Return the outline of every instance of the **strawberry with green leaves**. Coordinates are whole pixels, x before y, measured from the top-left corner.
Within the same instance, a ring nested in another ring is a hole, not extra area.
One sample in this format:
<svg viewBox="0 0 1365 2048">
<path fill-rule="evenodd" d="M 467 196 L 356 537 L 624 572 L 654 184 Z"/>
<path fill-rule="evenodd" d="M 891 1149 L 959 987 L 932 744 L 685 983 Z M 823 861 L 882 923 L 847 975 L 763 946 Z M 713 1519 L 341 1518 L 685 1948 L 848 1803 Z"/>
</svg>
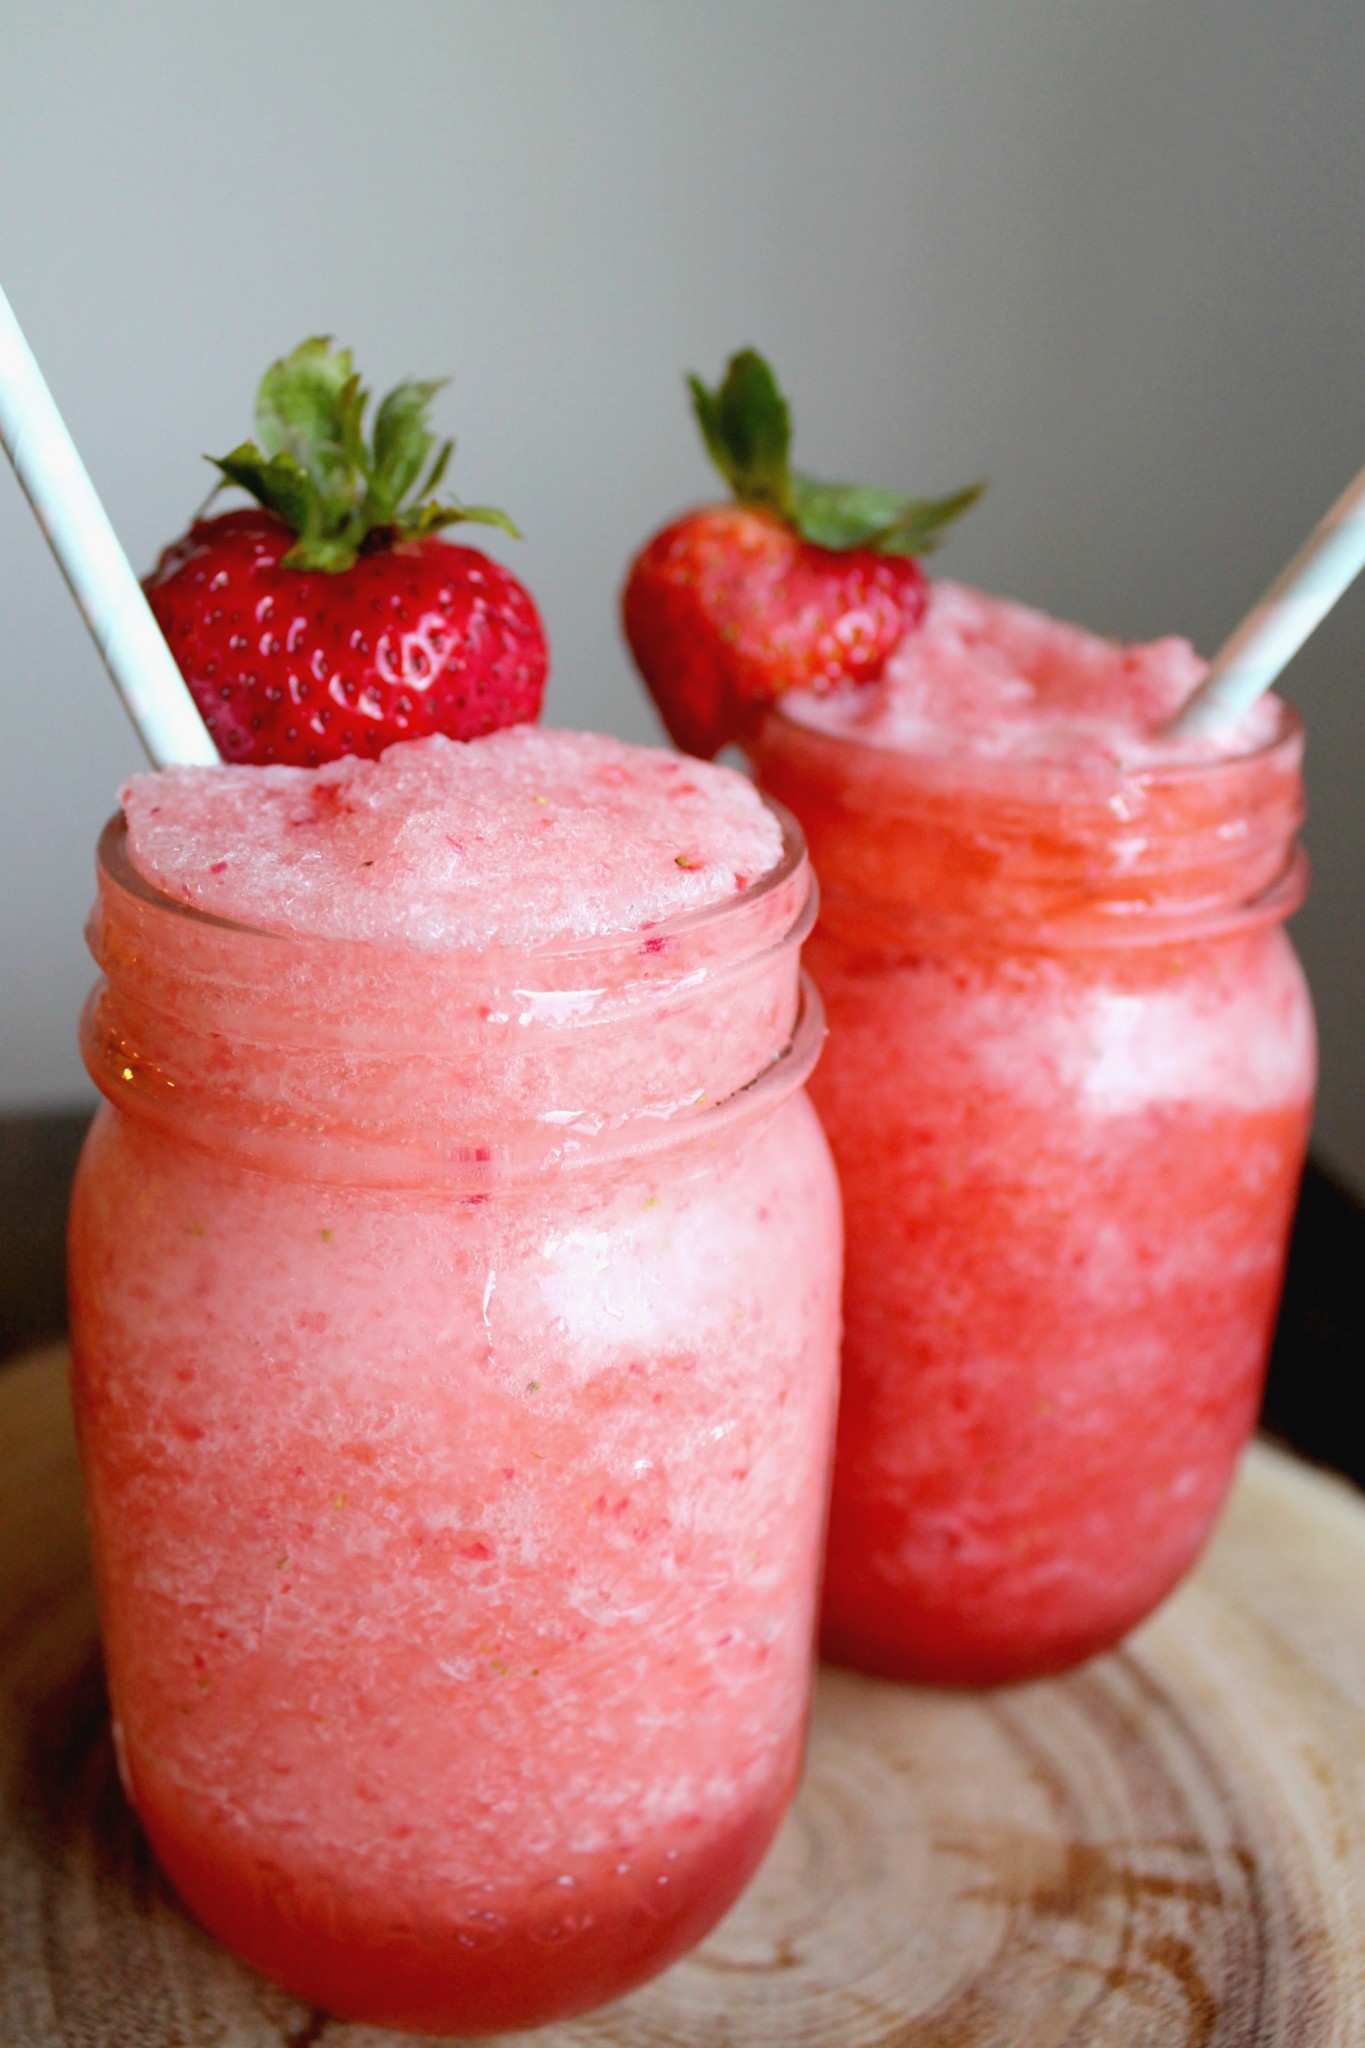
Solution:
<svg viewBox="0 0 1365 2048">
<path fill-rule="evenodd" d="M 718 390 L 689 378 L 694 408 L 709 455 L 734 493 L 734 502 L 692 510 L 655 535 L 632 564 L 622 597 L 627 642 L 671 736 L 681 748 L 708 758 L 747 729 L 763 706 L 794 686 L 826 691 L 840 684 L 875 681 L 892 649 L 921 620 L 927 583 L 917 558 L 937 546 L 947 526 L 980 497 L 979 483 L 940 500 L 911 499 L 874 487 L 819 482 L 790 468 L 790 412 L 769 365 L 752 349 L 733 355 Z"/>
<path fill-rule="evenodd" d="M 405 381 L 382 399 L 366 436 L 367 395 L 347 351 L 315 337 L 269 368 L 258 389 L 255 439 L 215 462 L 224 481 L 249 491 L 257 505 L 198 520 L 163 556 L 145 586 L 149 602 L 224 760 L 314 765 L 347 752 L 373 756 L 394 742 L 438 732 L 463 739 L 538 716 L 548 663 L 545 635 L 533 601 L 515 577 L 479 551 L 444 540 L 442 530 L 461 521 L 516 529 L 502 511 L 436 496 L 454 444 L 438 444 L 427 420 L 438 382 Z"/>
</svg>

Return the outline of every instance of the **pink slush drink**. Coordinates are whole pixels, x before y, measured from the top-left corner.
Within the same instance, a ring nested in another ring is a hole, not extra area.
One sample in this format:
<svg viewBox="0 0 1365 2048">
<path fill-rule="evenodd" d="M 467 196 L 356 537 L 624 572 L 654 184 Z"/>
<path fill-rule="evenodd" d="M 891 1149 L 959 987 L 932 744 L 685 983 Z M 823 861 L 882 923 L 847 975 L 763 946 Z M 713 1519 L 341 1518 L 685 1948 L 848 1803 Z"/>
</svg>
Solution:
<svg viewBox="0 0 1365 2048">
<path fill-rule="evenodd" d="M 803 847 L 738 775 L 603 739 L 518 727 L 464 745 L 436 738 L 317 769 L 221 769 L 135 777 L 104 843 L 91 943 L 104 974 L 86 1017 L 85 1057 L 107 1099 L 83 1156 L 71 1225 L 75 1387 L 120 1770 L 157 1855 L 194 1912 L 239 1953 L 302 1997 L 353 2018 L 444 2033 L 528 2026 L 616 1995 L 693 1945 L 747 1882 L 791 1796 L 805 1727 L 837 1357 L 840 1225 L 834 1172 L 802 1087 L 820 1037 L 796 964 L 812 896 Z"/>
<path fill-rule="evenodd" d="M 813 1091 L 839 1167 L 848 1225 L 843 1381 L 823 1618 L 825 1650 L 837 1660 L 889 1675 L 981 1684 L 1058 1669 L 1116 1641 L 1168 1592 L 1204 1543 L 1255 1418 L 1310 1115 L 1315 1049 L 1308 991 L 1280 923 L 1302 897 L 1300 728 L 1281 703 L 1263 701 L 1217 744 L 1152 739 L 1204 672 L 1185 642 L 1124 648 L 1017 606 L 940 582 L 925 618 L 872 687 L 784 699 L 752 747 L 761 781 L 802 819 L 823 891 L 809 962 L 826 1002 L 831 1038 Z"/>
</svg>

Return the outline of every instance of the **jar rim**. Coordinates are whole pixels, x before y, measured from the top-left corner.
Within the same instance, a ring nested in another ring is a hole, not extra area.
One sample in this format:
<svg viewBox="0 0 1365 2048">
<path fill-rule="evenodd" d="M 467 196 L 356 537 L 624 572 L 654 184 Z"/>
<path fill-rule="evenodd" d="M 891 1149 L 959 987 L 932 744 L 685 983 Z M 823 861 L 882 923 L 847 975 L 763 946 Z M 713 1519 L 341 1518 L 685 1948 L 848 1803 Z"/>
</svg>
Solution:
<svg viewBox="0 0 1365 2048">
<path fill-rule="evenodd" d="M 210 1117 L 187 1129 L 165 1084 L 147 1089 L 135 1071 L 98 1058 L 90 1042 L 98 1037 L 97 988 L 87 1003 L 81 1024 L 89 1068 L 108 1104 L 160 1129 L 174 1131 L 178 1140 L 276 1178 L 314 1180 L 393 1191 L 430 1186 L 482 1200 L 493 1189 L 550 1171 L 589 1172 L 686 1148 L 714 1151 L 724 1135 L 766 1112 L 771 1113 L 806 1083 L 820 1055 L 827 1030 L 823 1001 L 808 972 L 798 970 L 796 1011 L 786 1040 L 754 1076 L 724 1096 L 670 1117 L 646 1113 L 605 1122 L 598 1127 L 541 1125 L 504 1142 L 414 1143 L 368 1139 L 320 1153 L 311 1134 Z"/>
<path fill-rule="evenodd" d="M 1143 945 L 1218 934 L 1282 918 L 1302 900 L 1306 869 L 1294 839 L 1304 814 L 1301 778 L 1303 725 L 1291 706 L 1276 698 L 1275 730 L 1245 753 L 1137 764 L 908 753 L 806 725 L 779 709 L 752 736 L 751 755 L 763 780 L 803 808 L 803 792 L 813 800 L 806 817 L 823 882 L 826 925 L 893 921 L 898 944 L 985 944 L 1067 951 L 1095 944 Z"/>
<path fill-rule="evenodd" d="M 1233 778 L 1302 747 L 1305 728 L 1300 714 L 1285 698 L 1272 695 L 1277 721 L 1269 737 L 1236 753 L 1129 764 L 1118 761 L 1095 763 L 1038 756 L 984 755 L 964 749 L 934 753 L 881 744 L 856 735 L 832 731 L 794 717 L 778 700 L 767 708 L 752 741 L 743 744 L 751 761 L 761 753 L 764 729 L 770 724 L 852 761 L 860 757 L 875 762 L 882 773 L 901 777 L 907 787 L 969 782 L 975 786 L 992 787 L 1025 804 L 1031 794 L 1055 803 L 1059 796 L 1091 801 L 1114 782 L 1156 789 Z"/>
<path fill-rule="evenodd" d="M 327 1140 L 358 1179 L 404 1185 L 409 1174 L 449 1177 L 523 1139 L 535 1158 L 607 1143 L 616 1124 L 697 1126 L 703 1105 L 726 1100 L 783 1056 L 797 1006 L 795 951 L 814 923 L 819 896 L 800 824 L 765 797 L 783 829 L 782 857 L 741 891 L 642 929 L 527 945 L 425 946 L 408 938 L 363 939 L 287 934 L 226 919 L 161 892 L 133 868 L 118 817 L 104 829 L 88 943 L 103 977 L 88 1007 L 82 1042 L 88 1069 L 107 1098 L 134 1113 L 212 1128 L 216 1146 L 278 1162 L 288 1156 L 292 1133 Z M 653 1054 L 602 1063 L 613 1034 L 636 1032 L 661 1026 Z M 697 1032 L 684 1020 L 728 1016 L 737 1003 L 735 1031 Z M 678 1033 L 706 1053 L 679 1053 Z"/>
<path fill-rule="evenodd" d="M 108 819 L 98 838 L 96 857 L 99 876 L 156 913 L 167 915 L 189 926 L 238 934 L 252 941 L 275 941 L 291 947 L 358 947 L 375 956 L 420 956 L 452 963 L 509 955 L 540 964 L 563 961 L 584 964 L 618 954 L 623 946 L 637 947 L 642 939 L 665 942 L 712 930 L 726 918 L 762 905 L 795 877 L 808 858 L 804 832 L 790 809 L 756 786 L 755 793 L 780 826 L 783 844 L 777 861 L 742 889 L 717 901 L 646 924 L 585 937 L 561 936 L 527 942 L 496 939 L 452 946 L 422 945 L 401 936 L 374 938 L 282 930 L 225 917 L 174 897 L 146 878 L 135 866 L 128 851 L 126 818 L 120 809 Z"/>
</svg>

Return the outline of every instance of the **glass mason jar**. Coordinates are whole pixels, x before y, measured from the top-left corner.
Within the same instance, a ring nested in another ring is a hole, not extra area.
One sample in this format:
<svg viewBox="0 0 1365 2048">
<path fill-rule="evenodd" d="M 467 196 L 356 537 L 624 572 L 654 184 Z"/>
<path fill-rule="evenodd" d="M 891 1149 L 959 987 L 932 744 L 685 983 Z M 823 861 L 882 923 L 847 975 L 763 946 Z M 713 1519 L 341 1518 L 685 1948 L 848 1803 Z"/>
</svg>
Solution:
<svg viewBox="0 0 1365 2048">
<path fill-rule="evenodd" d="M 777 1826 L 797 1777 L 807 1708 L 837 1366 L 841 1231 L 836 1179 L 803 1087 L 823 1035 L 818 1002 L 798 974 L 814 884 L 794 825 L 779 867 L 727 903 L 623 936 L 516 951 L 450 951 L 277 936 L 185 909 L 138 879 L 116 822 L 103 837 L 91 943 L 102 974 L 83 1024 L 86 1063 L 106 1098 L 80 1164 L 70 1236 L 75 1389 L 119 1769 L 158 1858 L 195 1914 L 243 1957 L 309 2001 L 364 2021 L 438 2032 L 524 2027 L 613 1997 L 692 1946 L 745 1885 Z"/>
<path fill-rule="evenodd" d="M 893 752 L 768 716 L 752 748 L 761 783 L 801 818 L 822 885 L 822 912 L 806 958 L 826 1002 L 830 1038 L 813 1093 L 840 1170 L 848 1232 L 843 1379 L 823 1614 L 823 1646 L 833 1659 L 881 1674 L 954 1683 L 989 1683 L 1063 1668 L 1118 1640 L 1168 1592 L 1204 1544 L 1255 1420 L 1310 1117 L 1316 1055 L 1309 995 L 1281 922 L 1303 897 L 1301 727 L 1283 708 L 1272 741 L 1254 754 L 1134 770 Z"/>
</svg>

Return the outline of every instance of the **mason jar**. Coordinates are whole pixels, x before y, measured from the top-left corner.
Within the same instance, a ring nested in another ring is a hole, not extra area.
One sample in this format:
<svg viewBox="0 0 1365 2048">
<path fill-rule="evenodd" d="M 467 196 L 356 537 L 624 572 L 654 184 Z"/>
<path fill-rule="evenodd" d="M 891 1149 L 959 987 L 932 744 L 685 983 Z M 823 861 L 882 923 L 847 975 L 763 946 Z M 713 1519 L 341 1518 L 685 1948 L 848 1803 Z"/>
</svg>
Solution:
<svg viewBox="0 0 1365 2048">
<path fill-rule="evenodd" d="M 1280 706 L 1269 742 L 1244 755 L 1132 765 L 899 752 L 769 715 L 752 747 L 761 784 L 801 818 L 822 887 L 822 912 L 807 957 L 827 1006 L 830 1037 L 813 1092 L 840 1171 L 848 1231 L 842 1383 L 822 1639 L 832 1659 L 885 1675 L 975 1685 L 1061 1669 L 1118 1640 L 1177 1583 L 1209 1534 L 1256 1416 L 1310 1117 L 1315 1055 L 1310 998 L 1281 923 L 1302 899 L 1300 725 Z"/>
<path fill-rule="evenodd" d="M 694 1944 L 744 1887 L 796 1784 L 806 1721 L 837 1365 L 841 1231 L 835 1174 L 803 1088 L 823 1036 L 819 1004 L 797 966 L 814 892 L 799 831 L 789 823 L 781 863 L 727 903 L 605 939 L 479 951 L 283 936 L 206 915 L 159 894 L 132 870 L 118 820 L 103 837 L 90 942 L 102 976 L 83 1021 L 84 1058 L 105 1099 L 81 1160 L 70 1232 L 75 1392 L 119 1771 L 158 1858 L 192 1911 L 241 1956 L 306 2000 L 368 2022 L 435 2032 L 523 2028 L 612 1998 Z"/>
</svg>

